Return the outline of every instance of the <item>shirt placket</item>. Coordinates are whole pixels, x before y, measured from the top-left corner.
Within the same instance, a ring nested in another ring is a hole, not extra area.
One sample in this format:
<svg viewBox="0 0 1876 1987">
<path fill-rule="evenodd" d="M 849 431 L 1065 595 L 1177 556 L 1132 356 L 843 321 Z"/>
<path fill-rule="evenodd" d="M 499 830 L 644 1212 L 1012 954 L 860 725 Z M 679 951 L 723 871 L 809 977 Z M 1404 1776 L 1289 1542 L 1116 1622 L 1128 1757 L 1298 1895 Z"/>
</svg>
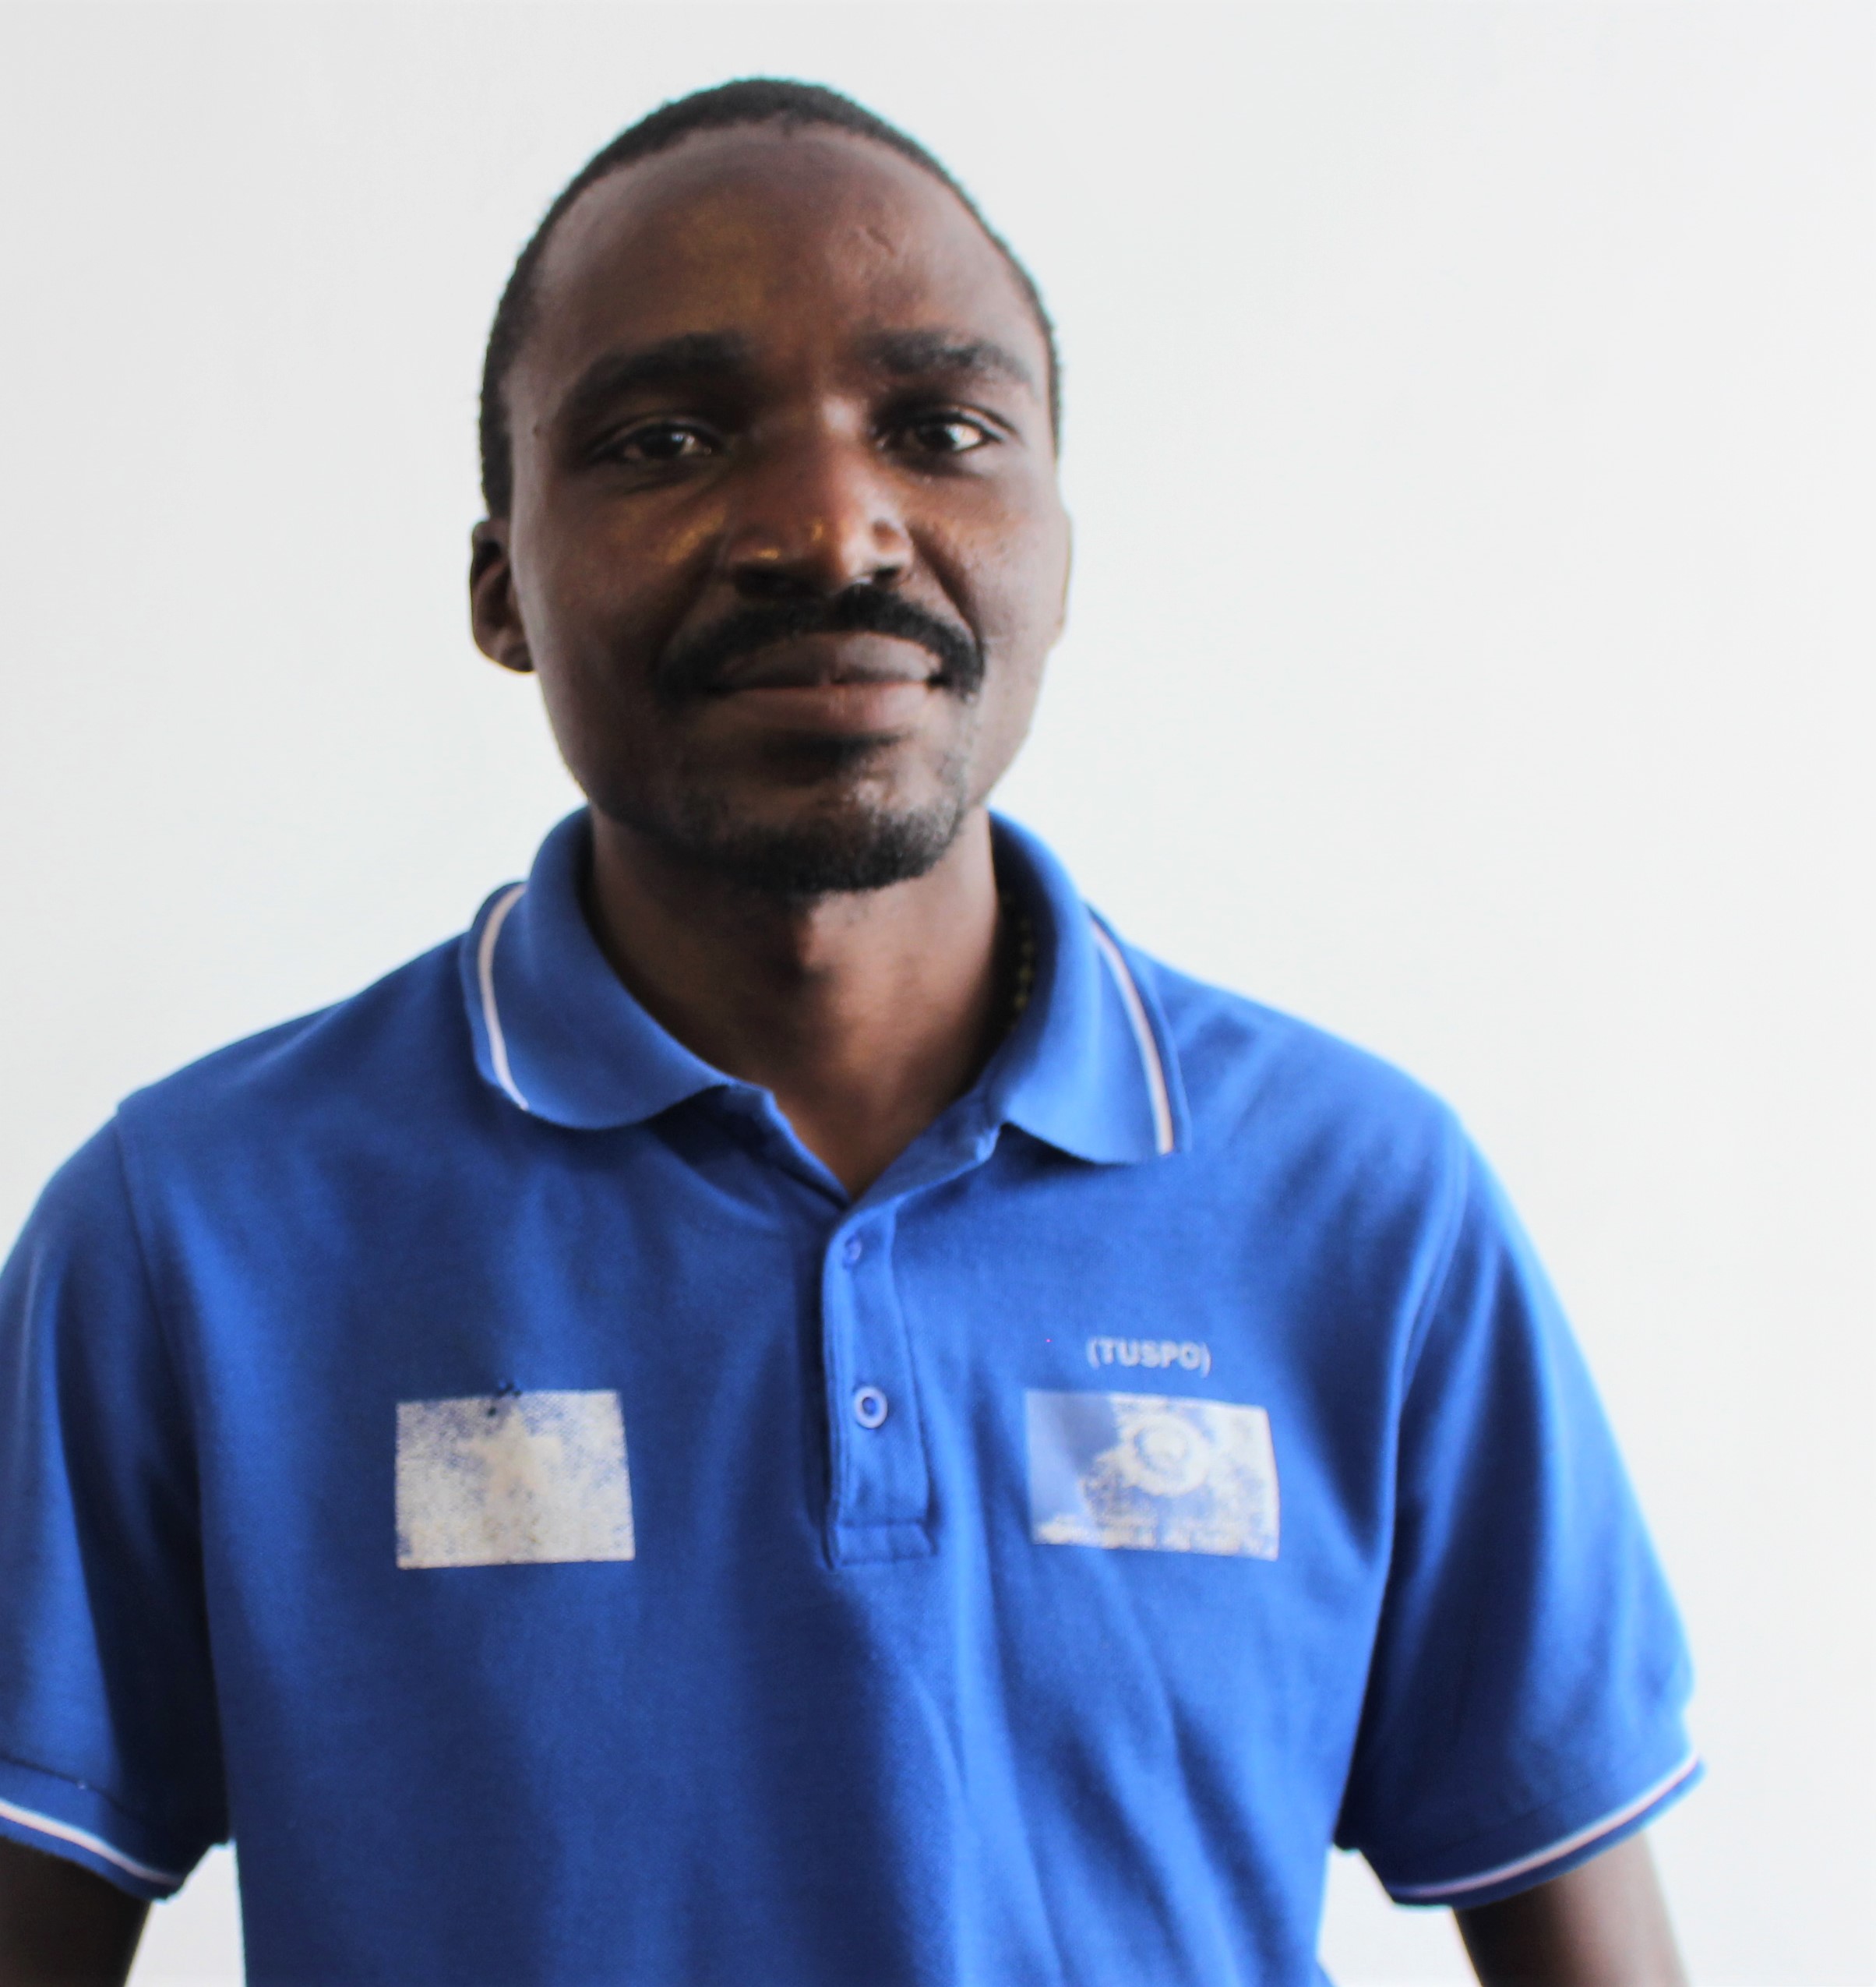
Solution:
<svg viewBox="0 0 1876 1987">
<path fill-rule="evenodd" d="M 829 1555 L 837 1565 L 922 1556 L 933 1551 L 930 1468 L 907 1329 L 893 1266 L 896 1207 L 876 1205 L 856 1211 L 833 1233 L 823 1255 L 822 1285 L 823 1357 L 830 1435 L 830 1478 L 827 1530 Z"/>
</svg>

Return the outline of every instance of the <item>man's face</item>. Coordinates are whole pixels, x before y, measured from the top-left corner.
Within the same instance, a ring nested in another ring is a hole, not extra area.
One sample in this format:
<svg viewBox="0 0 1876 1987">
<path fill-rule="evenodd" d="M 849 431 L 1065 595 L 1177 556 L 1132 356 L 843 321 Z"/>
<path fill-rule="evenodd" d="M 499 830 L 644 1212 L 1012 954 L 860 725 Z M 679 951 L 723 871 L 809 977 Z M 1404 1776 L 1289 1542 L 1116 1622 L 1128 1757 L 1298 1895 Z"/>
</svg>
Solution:
<svg viewBox="0 0 1876 1987">
<path fill-rule="evenodd" d="M 1008 765 L 1030 722 L 1045 658 L 1061 628 L 1069 532 L 1056 488 L 1043 337 L 1005 261 L 946 189 L 887 148 L 839 132 L 753 127 L 696 135 L 595 185 L 564 217 L 542 265 L 532 327 L 506 385 L 515 474 L 510 515 L 480 528 L 471 591 L 478 642 L 497 661 L 538 671 L 555 734 L 573 774 L 601 813 L 686 859 L 790 895 L 882 887 L 929 869 Z"/>
</svg>

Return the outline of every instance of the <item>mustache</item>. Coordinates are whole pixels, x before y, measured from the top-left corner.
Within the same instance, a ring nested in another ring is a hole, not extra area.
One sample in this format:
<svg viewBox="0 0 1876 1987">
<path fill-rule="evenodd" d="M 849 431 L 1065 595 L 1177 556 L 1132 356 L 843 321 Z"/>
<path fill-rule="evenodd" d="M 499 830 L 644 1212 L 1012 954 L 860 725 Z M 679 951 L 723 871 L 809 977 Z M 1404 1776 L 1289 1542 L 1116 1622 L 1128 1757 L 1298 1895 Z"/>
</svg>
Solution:
<svg viewBox="0 0 1876 1987">
<path fill-rule="evenodd" d="M 981 645 L 968 630 L 895 595 L 862 584 L 831 595 L 747 605 L 668 649 L 657 666 L 654 686 L 661 702 L 675 705 L 711 695 L 722 688 L 725 673 L 738 659 L 774 644 L 808 636 L 862 632 L 905 640 L 924 647 L 940 664 L 940 683 L 967 701 L 975 697 L 982 684 L 986 665 Z"/>
</svg>

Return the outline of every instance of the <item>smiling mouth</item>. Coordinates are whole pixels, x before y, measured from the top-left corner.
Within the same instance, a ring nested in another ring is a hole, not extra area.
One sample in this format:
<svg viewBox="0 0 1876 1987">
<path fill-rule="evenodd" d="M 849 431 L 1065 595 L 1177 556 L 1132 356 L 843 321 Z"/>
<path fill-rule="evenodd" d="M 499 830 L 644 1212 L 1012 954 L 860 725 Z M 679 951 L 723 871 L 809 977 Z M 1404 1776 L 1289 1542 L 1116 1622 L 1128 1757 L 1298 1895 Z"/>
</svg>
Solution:
<svg viewBox="0 0 1876 1987">
<path fill-rule="evenodd" d="M 942 665 L 927 649 L 908 640 L 868 634 L 785 638 L 749 652 L 723 669 L 707 692 L 706 707 L 721 714 L 721 721 L 739 729 L 746 727 L 777 741 L 787 737 L 802 745 L 818 741 L 818 750 L 838 742 L 843 751 L 906 739 L 926 725 L 936 697 L 949 684 Z"/>
<path fill-rule="evenodd" d="M 721 672 L 708 694 L 725 699 L 748 692 L 863 693 L 943 687 L 946 679 L 942 663 L 926 650 L 906 638 L 857 633 L 782 638 L 739 658 Z"/>
</svg>

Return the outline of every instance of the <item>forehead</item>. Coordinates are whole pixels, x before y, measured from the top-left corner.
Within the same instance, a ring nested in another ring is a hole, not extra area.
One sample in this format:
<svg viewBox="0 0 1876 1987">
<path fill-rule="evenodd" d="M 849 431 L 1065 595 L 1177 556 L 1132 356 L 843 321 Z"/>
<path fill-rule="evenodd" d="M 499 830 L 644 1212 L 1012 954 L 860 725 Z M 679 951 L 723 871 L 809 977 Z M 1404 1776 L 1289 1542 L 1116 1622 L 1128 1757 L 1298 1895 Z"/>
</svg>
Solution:
<svg viewBox="0 0 1876 1987">
<path fill-rule="evenodd" d="M 1007 263 L 958 199 L 929 173 L 881 144 L 839 131 L 754 126 L 693 134 L 674 147 L 622 168 L 587 189 L 555 230 L 540 269 L 532 328 L 515 371 L 517 388 L 549 392 L 601 349 L 701 332 L 738 332 L 757 346 L 898 329 L 938 330 L 992 337 L 1031 360 L 1038 380 L 1046 368 L 1042 336 Z"/>
</svg>

